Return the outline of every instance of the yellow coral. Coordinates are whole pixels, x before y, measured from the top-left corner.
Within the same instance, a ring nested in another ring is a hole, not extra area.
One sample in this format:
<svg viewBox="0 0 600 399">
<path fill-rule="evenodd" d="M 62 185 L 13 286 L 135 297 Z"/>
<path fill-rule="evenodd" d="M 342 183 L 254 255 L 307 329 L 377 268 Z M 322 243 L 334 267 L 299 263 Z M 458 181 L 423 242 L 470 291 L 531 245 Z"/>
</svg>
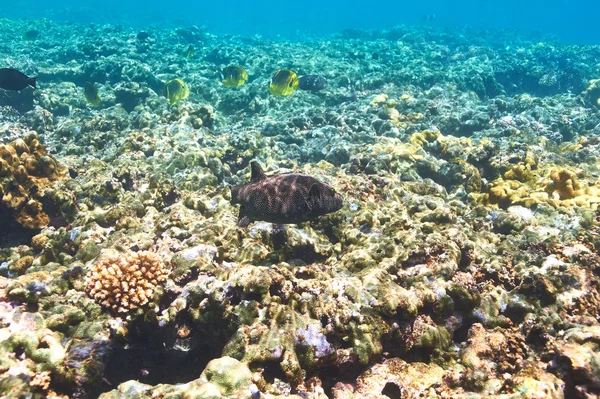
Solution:
<svg viewBox="0 0 600 399">
<path fill-rule="evenodd" d="M 394 99 L 389 99 L 386 94 L 379 94 L 371 101 L 370 105 L 381 108 L 379 115 L 380 118 L 389 120 L 395 125 L 400 128 L 405 129 L 412 123 L 414 123 L 423 118 L 424 118 L 424 114 L 420 113 L 409 113 L 405 114 L 400 112 L 396 107 L 398 106 L 398 101 Z M 415 99 L 406 94 L 400 97 L 400 101 L 403 103 L 409 103 Z"/>
<path fill-rule="evenodd" d="M 38 252 L 38 253 L 42 251 L 48 242 L 49 241 L 49 237 L 45 235 L 41 234 L 40 234 L 33 236 L 31 240 L 31 245 L 34 251 Z"/>
<path fill-rule="evenodd" d="M 412 145 L 422 146 L 426 143 L 433 142 L 438 139 L 441 135 L 439 132 L 435 131 L 426 130 L 418 133 L 414 133 L 411 137 L 409 141 Z"/>
<path fill-rule="evenodd" d="M 546 191 L 549 193 L 556 192 L 561 200 L 574 198 L 578 196 L 586 194 L 581 185 L 575 173 L 574 172 L 559 168 L 552 168 L 550 175 L 552 182 L 546 186 Z"/>
<path fill-rule="evenodd" d="M 512 166 L 505 172 L 503 176 L 504 180 L 514 180 L 518 181 L 522 183 L 535 182 L 538 178 L 536 171 L 538 167 L 537 162 L 534 157 L 529 154 L 527 154 L 524 161 Z"/>
<path fill-rule="evenodd" d="M 415 101 L 415 98 L 412 96 L 408 94 L 402 94 L 399 99 L 402 103 L 407 103 L 405 104 L 412 103 Z"/>
<path fill-rule="evenodd" d="M 370 104 L 374 106 L 378 106 L 379 104 L 387 102 L 388 98 L 389 97 L 385 94 L 380 94 L 376 96 L 373 99 Z"/>
<path fill-rule="evenodd" d="M 506 208 L 511 205 L 517 203 L 522 204 L 525 206 L 530 206 L 534 204 L 526 201 L 523 203 L 524 200 L 530 197 L 530 189 L 526 186 L 517 181 L 509 180 L 497 179 L 489 185 L 487 193 L 483 197 L 483 202 L 488 205 L 497 205 L 503 208 Z"/>
<path fill-rule="evenodd" d="M 147 304 L 152 296 L 156 287 L 162 284 L 166 279 L 168 273 L 160 259 L 156 254 L 147 251 L 133 252 L 107 257 L 97 262 L 86 278 L 86 292 L 100 304 L 118 313 L 125 313 L 143 306 Z"/>
<path fill-rule="evenodd" d="M 34 256 L 23 256 L 25 257 L 21 257 L 18 261 L 16 261 L 12 268 L 19 274 L 23 274 L 29 267 L 31 267 L 34 260 Z"/>
<path fill-rule="evenodd" d="M 563 167 L 538 167 L 533 160 L 525 162 L 514 166 L 501 177 L 490 183 L 485 194 L 480 196 L 474 195 L 476 199 L 487 205 L 495 205 L 505 208 L 511 205 L 517 204 L 529 207 L 538 204 L 546 204 L 556 207 L 567 207 L 578 206 L 596 210 L 600 203 L 600 182 L 593 185 L 581 182 L 577 172 Z"/>
<path fill-rule="evenodd" d="M 3 195 L 0 199 L 0 206 L 9 209 L 16 221 L 28 228 L 40 228 L 46 226 L 51 218 L 44 212 L 40 199 L 42 191 L 56 180 L 67 178 L 67 169 L 59 164 L 55 159 L 48 155 L 45 149 L 38 139 L 37 134 L 33 133 L 5 145 L 0 145 L 0 191 Z"/>
<path fill-rule="evenodd" d="M 48 390 L 50 386 L 51 380 L 51 375 L 50 371 L 44 371 L 34 375 L 30 382 L 31 386 L 36 387 L 38 387 L 43 390 Z"/>
<path fill-rule="evenodd" d="M 402 159 L 414 162 L 424 159 L 424 154 L 423 149 L 411 143 L 403 143 L 399 140 L 385 137 L 380 137 L 377 142 L 372 148 L 373 155 L 388 154 L 397 159 Z"/>
</svg>

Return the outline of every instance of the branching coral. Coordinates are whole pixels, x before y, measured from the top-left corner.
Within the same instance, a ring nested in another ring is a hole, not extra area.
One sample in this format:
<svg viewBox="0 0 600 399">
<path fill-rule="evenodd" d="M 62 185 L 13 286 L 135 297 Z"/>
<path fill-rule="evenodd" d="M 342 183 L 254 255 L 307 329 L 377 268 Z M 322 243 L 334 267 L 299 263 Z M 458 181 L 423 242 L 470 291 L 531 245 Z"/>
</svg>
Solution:
<svg viewBox="0 0 600 399">
<path fill-rule="evenodd" d="M 102 259 L 95 264 L 86 279 L 86 292 L 100 304 L 119 313 L 125 313 L 143 306 L 148 303 L 156 287 L 160 285 L 166 280 L 168 273 L 159 257 L 156 254 L 146 251 L 136 253 L 132 252 Z"/>
</svg>

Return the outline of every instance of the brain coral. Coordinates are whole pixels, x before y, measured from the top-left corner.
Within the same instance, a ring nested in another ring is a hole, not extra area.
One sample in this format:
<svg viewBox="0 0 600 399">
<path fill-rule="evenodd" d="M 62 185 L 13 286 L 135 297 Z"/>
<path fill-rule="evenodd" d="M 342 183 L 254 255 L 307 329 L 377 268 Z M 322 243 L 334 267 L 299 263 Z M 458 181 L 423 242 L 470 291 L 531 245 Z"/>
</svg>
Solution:
<svg viewBox="0 0 600 399">
<path fill-rule="evenodd" d="M 146 251 L 130 252 L 104 258 L 96 263 L 86 278 L 86 292 L 100 304 L 119 313 L 125 313 L 143 306 L 148 303 L 156 287 L 166 280 L 168 274 L 160 259 L 156 254 Z"/>
</svg>

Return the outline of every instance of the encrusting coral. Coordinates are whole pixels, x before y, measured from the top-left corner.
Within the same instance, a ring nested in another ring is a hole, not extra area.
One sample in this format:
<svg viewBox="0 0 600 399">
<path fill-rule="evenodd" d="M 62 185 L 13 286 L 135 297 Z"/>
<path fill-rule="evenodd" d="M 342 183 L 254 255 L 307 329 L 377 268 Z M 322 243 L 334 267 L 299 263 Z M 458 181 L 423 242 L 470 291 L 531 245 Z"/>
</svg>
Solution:
<svg viewBox="0 0 600 399">
<path fill-rule="evenodd" d="M 152 296 L 156 287 L 166 280 L 168 273 L 159 257 L 155 254 L 147 251 L 132 252 L 104 258 L 97 262 L 86 278 L 86 292 L 100 304 L 118 313 L 125 313 L 143 306 L 147 304 Z"/>
<path fill-rule="evenodd" d="M 498 178 L 489 184 L 486 193 L 482 195 L 474 195 L 485 205 L 497 205 L 504 209 L 515 204 L 531 207 L 538 204 L 546 204 L 556 207 L 567 207 L 578 206 L 595 210 L 600 202 L 600 188 L 597 182 L 593 182 L 584 176 L 578 175 L 577 171 L 562 167 L 558 167 L 551 165 L 537 165 L 535 170 L 524 164 L 519 164 L 514 166 L 505 173 L 502 178 Z"/>
</svg>

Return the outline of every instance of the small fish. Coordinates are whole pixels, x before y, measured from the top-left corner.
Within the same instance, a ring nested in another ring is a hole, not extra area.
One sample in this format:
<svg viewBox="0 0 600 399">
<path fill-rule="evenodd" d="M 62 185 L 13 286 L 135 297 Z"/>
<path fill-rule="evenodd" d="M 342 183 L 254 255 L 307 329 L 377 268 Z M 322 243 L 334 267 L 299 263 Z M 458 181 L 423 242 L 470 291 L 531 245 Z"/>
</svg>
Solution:
<svg viewBox="0 0 600 399">
<path fill-rule="evenodd" d="M 242 66 L 230 65 L 223 69 L 220 75 L 222 84 L 229 88 L 243 86 L 248 80 L 248 75 Z"/>
<path fill-rule="evenodd" d="M 280 69 L 273 75 L 270 82 L 269 89 L 270 93 L 276 96 L 289 96 L 297 89 L 298 85 L 298 81 L 296 73 L 288 69 Z"/>
<path fill-rule="evenodd" d="M 27 30 L 23 35 L 23 39 L 28 41 L 32 41 L 37 39 L 39 37 L 40 33 L 38 30 Z"/>
<path fill-rule="evenodd" d="M 334 188 L 307 174 L 295 173 L 287 173 L 271 176 L 266 176 L 261 166 L 256 162 L 251 162 L 251 183 L 231 187 L 231 204 L 241 204 L 238 220 L 238 226 L 246 227 L 253 221 L 260 220 L 273 223 L 282 224 L 300 223 L 339 210 L 343 204 L 343 197 L 336 192 Z"/>
<path fill-rule="evenodd" d="M 29 77 L 24 74 L 16 69 L 8 68 L 0 68 L 0 88 L 7 90 L 19 91 L 29 86 L 36 88 L 36 81 L 37 77 Z"/>
<path fill-rule="evenodd" d="M 145 41 L 150 38 L 150 34 L 149 33 L 144 31 L 140 31 L 137 35 L 137 40 L 142 41 L 142 42 Z"/>
<path fill-rule="evenodd" d="M 327 80 L 323 76 L 317 75 L 303 75 L 298 80 L 298 88 L 302 90 L 316 92 L 325 89 L 327 86 Z"/>
<path fill-rule="evenodd" d="M 172 105 L 175 105 L 188 97 L 190 93 L 189 88 L 181 79 L 173 79 L 166 83 L 164 88 L 164 92 L 168 102 Z"/>
<path fill-rule="evenodd" d="M 185 52 L 185 55 L 186 59 L 190 59 L 191 58 L 195 55 L 195 51 L 194 47 L 190 44 Z"/>
<path fill-rule="evenodd" d="M 436 15 L 435 13 L 429 13 L 431 14 L 426 14 L 421 17 L 421 23 L 425 23 L 433 21 L 435 19 Z"/>
<path fill-rule="evenodd" d="M 101 101 L 98 90 L 94 84 L 90 82 L 86 82 L 84 90 L 84 96 L 87 102 L 95 106 L 99 105 Z"/>
</svg>

